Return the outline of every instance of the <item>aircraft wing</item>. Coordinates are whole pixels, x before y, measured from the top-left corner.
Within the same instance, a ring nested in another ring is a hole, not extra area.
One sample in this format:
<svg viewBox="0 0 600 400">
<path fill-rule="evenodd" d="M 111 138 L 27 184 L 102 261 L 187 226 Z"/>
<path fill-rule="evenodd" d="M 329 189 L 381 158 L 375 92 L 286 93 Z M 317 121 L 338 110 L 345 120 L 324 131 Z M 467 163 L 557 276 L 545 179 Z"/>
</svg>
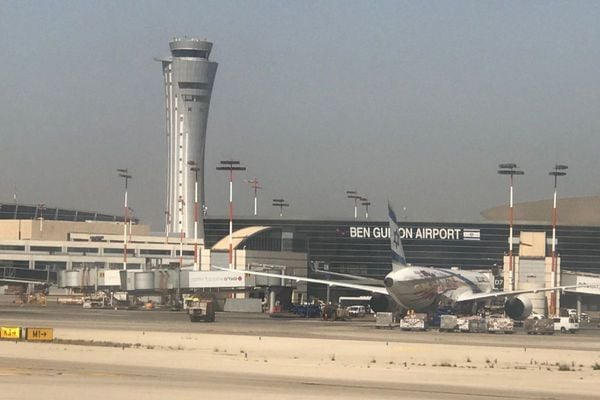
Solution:
<svg viewBox="0 0 600 400">
<path fill-rule="evenodd" d="M 561 286 L 546 288 L 537 288 L 524 290 L 508 291 L 502 291 L 483 293 L 464 293 L 458 296 L 457 302 L 462 302 L 483 300 L 515 296 L 522 294 L 552 291 L 569 289 L 587 286 L 585 285 L 570 285 L 568 286 Z"/>
<path fill-rule="evenodd" d="M 225 271 L 230 271 L 240 273 L 244 273 L 252 275 L 286 279 L 298 282 L 306 282 L 338 287 L 343 287 L 360 290 L 367 292 L 389 295 L 389 292 L 383 287 L 356 284 L 340 282 L 325 280 L 278 274 L 261 272 L 246 270 L 236 270 L 214 266 L 212 268 Z"/>
<path fill-rule="evenodd" d="M 365 277 L 347 274 L 332 272 L 323 270 L 315 269 L 313 271 L 317 273 L 323 274 L 327 274 L 329 275 L 342 277 L 350 279 L 359 280 L 366 282 L 370 282 L 376 285 L 383 285 L 383 282 L 381 280 Z"/>
</svg>

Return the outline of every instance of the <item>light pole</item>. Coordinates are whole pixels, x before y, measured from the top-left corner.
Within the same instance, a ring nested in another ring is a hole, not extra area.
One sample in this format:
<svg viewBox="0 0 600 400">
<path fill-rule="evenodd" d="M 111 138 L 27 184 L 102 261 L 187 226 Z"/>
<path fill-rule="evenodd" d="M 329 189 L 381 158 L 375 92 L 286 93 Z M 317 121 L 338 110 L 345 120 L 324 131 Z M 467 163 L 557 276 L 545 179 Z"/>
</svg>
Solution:
<svg viewBox="0 0 600 400">
<path fill-rule="evenodd" d="M 517 165 L 513 163 L 506 163 L 501 165 L 500 163 L 498 173 L 501 175 L 510 175 L 510 187 L 509 210 L 509 286 L 510 291 L 514 290 L 513 255 L 513 220 L 514 216 L 513 203 L 513 179 L 514 175 L 524 175 L 524 171 L 516 169 Z"/>
<path fill-rule="evenodd" d="M 224 161 L 220 161 L 221 166 L 220 166 L 215 169 L 229 171 L 229 269 L 232 269 L 233 261 L 232 241 L 233 219 L 233 171 L 243 171 L 247 168 L 240 165 L 240 161 L 234 160 L 226 160 Z"/>
<path fill-rule="evenodd" d="M 273 199 L 272 201 L 272 205 L 280 208 L 280 217 L 284 216 L 283 215 L 283 208 L 285 207 L 289 207 L 289 203 L 288 203 L 283 199 Z"/>
<path fill-rule="evenodd" d="M 38 204 L 37 207 L 40 213 L 40 227 L 39 229 L 41 233 L 43 230 L 43 212 L 46 208 L 45 204 Z"/>
<path fill-rule="evenodd" d="M 353 190 L 351 191 L 346 191 L 347 197 L 354 200 L 354 219 L 356 220 L 358 216 L 357 213 L 358 202 L 362 197 L 359 195 L 358 195 L 357 191 Z"/>
<path fill-rule="evenodd" d="M 194 271 L 199 271 L 199 264 L 198 241 L 198 224 L 199 214 L 198 191 L 198 173 L 200 169 L 195 161 L 188 161 L 188 165 L 190 165 L 190 169 L 194 172 L 195 176 L 194 191 L 194 250 Z"/>
<path fill-rule="evenodd" d="M 257 216 L 257 191 L 263 188 L 261 186 L 260 187 L 257 178 L 252 179 L 254 180 L 245 180 L 246 182 L 250 184 L 254 191 L 254 216 Z"/>
<path fill-rule="evenodd" d="M 362 201 L 361 203 L 364 207 L 365 205 L 365 218 L 368 219 L 369 217 L 369 206 L 371 205 L 371 201 L 370 203 L 367 198 L 362 198 L 361 201 Z"/>
<path fill-rule="evenodd" d="M 124 180 L 125 193 L 124 194 L 124 226 L 123 241 L 124 245 L 123 258 L 123 270 L 127 270 L 127 231 L 128 209 L 128 180 L 133 178 L 128 172 L 128 169 L 117 169 L 118 176 L 123 178 Z"/>
<path fill-rule="evenodd" d="M 564 165 L 556 164 L 553 171 L 548 174 L 554 177 L 553 213 L 552 218 L 552 243 L 551 247 L 552 251 L 552 286 L 556 287 L 558 282 L 556 248 L 556 228 L 558 215 L 557 212 L 557 181 L 559 176 L 565 176 L 568 166 Z M 551 296 L 550 303 L 550 315 L 557 315 L 557 295 L 556 291 L 552 291 L 550 295 Z"/>
</svg>

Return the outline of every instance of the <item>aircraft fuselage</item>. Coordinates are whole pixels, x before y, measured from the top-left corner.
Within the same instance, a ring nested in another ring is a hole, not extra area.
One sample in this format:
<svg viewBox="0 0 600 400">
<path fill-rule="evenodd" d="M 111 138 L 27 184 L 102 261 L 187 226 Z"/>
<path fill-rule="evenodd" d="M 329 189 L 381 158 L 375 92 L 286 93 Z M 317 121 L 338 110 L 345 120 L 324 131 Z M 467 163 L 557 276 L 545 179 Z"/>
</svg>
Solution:
<svg viewBox="0 0 600 400">
<path fill-rule="evenodd" d="M 384 284 L 390 295 L 402 307 L 420 312 L 429 310 L 440 302 L 453 303 L 462 293 L 490 293 L 493 288 L 489 275 L 481 272 L 441 269 L 430 267 L 413 267 L 409 266 L 389 273 L 384 280 Z"/>
</svg>

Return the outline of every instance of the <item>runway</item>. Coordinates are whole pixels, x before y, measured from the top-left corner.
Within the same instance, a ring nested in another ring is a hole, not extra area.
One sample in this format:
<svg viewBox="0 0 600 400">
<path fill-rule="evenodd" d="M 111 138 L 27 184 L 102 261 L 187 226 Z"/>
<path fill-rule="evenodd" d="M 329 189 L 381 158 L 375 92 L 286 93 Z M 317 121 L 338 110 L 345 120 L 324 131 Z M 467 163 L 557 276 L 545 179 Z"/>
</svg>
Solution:
<svg viewBox="0 0 600 400">
<path fill-rule="evenodd" d="M 578 334 L 532 337 L 521 332 L 511 335 L 425 333 L 375 329 L 370 321 L 330 322 L 315 320 L 279 320 L 260 314 L 217 314 L 217 322 L 191 324 L 183 312 L 157 311 L 85 310 L 78 307 L 52 305 L 47 308 L 0 306 L 0 325 L 53 327 L 59 341 L 51 344 L 0 341 L 0 383 L 7 399 L 37 398 L 56 399 L 84 397 L 88 399 L 122 399 L 142 396 L 146 399 L 189 399 L 208 396 L 219 399 L 255 396 L 264 399 L 333 399 L 399 399 L 507 399 L 596 398 L 600 387 L 600 372 L 591 368 L 599 359 L 598 329 L 590 328 Z M 569 371 L 560 371 L 559 364 L 569 366 Z"/>
</svg>

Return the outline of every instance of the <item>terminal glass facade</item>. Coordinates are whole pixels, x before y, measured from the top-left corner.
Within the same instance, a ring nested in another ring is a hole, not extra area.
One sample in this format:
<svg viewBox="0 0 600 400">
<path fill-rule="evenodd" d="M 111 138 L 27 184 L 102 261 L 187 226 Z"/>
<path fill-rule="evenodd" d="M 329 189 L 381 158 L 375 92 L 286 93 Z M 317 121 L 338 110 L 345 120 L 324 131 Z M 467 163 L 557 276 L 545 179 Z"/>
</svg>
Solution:
<svg viewBox="0 0 600 400">
<path fill-rule="evenodd" d="M 310 266 L 335 272 L 381 279 L 391 270 L 391 258 L 387 222 L 291 220 L 269 219 L 236 219 L 234 223 L 234 231 L 247 226 L 259 225 L 270 226 L 274 228 L 250 239 L 241 246 L 251 250 L 283 250 L 307 252 Z M 468 223 L 403 222 L 399 225 L 407 261 L 411 264 L 448 268 L 475 269 L 491 270 L 495 267 L 502 267 L 503 257 L 508 251 L 508 224 Z M 558 226 L 557 231 L 557 251 L 561 258 L 562 269 L 571 271 L 600 273 L 600 227 Z M 207 219 L 205 227 L 207 248 L 228 234 L 228 219 Z M 521 231 L 546 233 L 547 238 L 551 238 L 551 225 L 523 225 L 515 224 L 513 236 L 518 237 Z M 323 285 L 308 284 L 308 296 L 325 298 L 326 294 Z M 335 300 L 338 296 L 356 294 L 355 291 L 332 287 L 330 297 Z M 309 277 L 322 279 L 327 277 L 309 267 Z M 514 246 L 514 254 L 519 254 L 519 245 Z M 282 263 L 285 260 L 273 260 L 273 264 Z M 546 253 L 550 255 L 549 245 Z"/>
</svg>

